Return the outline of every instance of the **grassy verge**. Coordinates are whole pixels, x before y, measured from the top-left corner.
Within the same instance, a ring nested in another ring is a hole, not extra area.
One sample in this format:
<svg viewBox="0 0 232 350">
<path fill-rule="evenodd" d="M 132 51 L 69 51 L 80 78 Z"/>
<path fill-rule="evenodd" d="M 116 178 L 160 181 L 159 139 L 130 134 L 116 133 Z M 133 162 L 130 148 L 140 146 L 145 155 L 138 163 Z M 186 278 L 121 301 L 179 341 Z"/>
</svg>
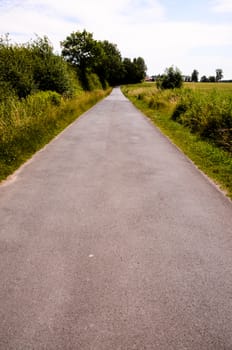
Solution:
<svg viewBox="0 0 232 350">
<path fill-rule="evenodd" d="M 40 149 L 83 113 L 108 94 L 111 90 L 109 89 L 105 91 L 101 90 L 97 90 L 89 92 L 83 92 L 74 98 L 70 99 L 63 99 L 59 94 L 51 92 L 41 92 L 35 95 L 28 96 L 27 99 L 20 101 L 14 98 L 10 98 L 0 103 L 0 181 L 4 179 L 11 174 L 23 163 L 33 155 L 36 151 Z"/>
<path fill-rule="evenodd" d="M 196 165 L 200 169 L 208 176 L 232 199 L 232 160 L 231 153 L 221 149 L 208 141 L 202 139 L 199 135 L 191 133 L 190 129 L 182 125 L 171 119 L 171 116 L 176 106 L 178 97 L 175 92 L 165 91 L 166 96 L 156 98 L 154 103 L 154 85 L 148 84 L 143 84 L 139 85 L 129 86 L 122 87 L 123 93 L 147 116 L 151 119 L 153 123 L 179 147 Z"/>
</svg>

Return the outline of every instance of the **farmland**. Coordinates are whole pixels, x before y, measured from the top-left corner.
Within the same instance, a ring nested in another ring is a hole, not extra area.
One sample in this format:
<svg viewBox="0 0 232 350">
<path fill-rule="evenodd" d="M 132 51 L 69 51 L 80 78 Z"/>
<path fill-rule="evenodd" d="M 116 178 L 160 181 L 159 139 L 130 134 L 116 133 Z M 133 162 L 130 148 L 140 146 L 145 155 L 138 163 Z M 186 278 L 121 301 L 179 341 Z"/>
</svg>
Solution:
<svg viewBox="0 0 232 350">
<path fill-rule="evenodd" d="M 164 133 L 205 173 L 211 178 L 230 196 L 232 196 L 232 159 L 231 155 L 232 149 L 232 84 L 228 83 L 185 83 L 183 88 L 171 90 L 158 90 L 155 83 L 145 83 L 141 84 L 124 86 L 122 89 L 125 95 L 140 109 L 145 113 L 160 130 Z"/>
<path fill-rule="evenodd" d="M 226 83 L 220 82 L 222 83 L 184 83 L 184 87 L 189 88 L 194 90 L 198 90 L 202 92 L 208 92 L 213 90 L 211 89 L 214 89 L 220 92 L 228 93 L 232 94 L 232 83 Z"/>
</svg>

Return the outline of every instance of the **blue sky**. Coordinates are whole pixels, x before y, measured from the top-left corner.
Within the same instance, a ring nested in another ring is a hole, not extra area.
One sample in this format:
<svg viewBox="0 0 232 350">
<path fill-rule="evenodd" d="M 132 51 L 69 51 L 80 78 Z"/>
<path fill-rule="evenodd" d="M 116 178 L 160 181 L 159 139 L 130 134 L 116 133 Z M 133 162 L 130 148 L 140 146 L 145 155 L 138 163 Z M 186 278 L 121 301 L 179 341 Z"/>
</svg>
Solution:
<svg viewBox="0 0 232 350">
<path fill-rule="evenodd" d="M 93 34 L 96 40 L 109 40 L 117 45 L 123 57 L 143 57 L 148 67 L 148 75 L 163 73 L 164 69 L 172 65 L 176 66 L 185 74 L 190 74 L 196 68 L 200 75 L 215 75 L 216 68 L 222 68 L 226 79 L 232 79 L 232 0 L 120 0 L 67 0 L 63 1 L 51 0 L 0 0 L 0 34 L 9 33 L 12 41 L 25 42 L 35 38 L 35 34 L 40 36 L 47 35 L 56 51 L 60 51 L 60 41 L 64 40 L 71 32 L 85 29 Z"/>
</svg>

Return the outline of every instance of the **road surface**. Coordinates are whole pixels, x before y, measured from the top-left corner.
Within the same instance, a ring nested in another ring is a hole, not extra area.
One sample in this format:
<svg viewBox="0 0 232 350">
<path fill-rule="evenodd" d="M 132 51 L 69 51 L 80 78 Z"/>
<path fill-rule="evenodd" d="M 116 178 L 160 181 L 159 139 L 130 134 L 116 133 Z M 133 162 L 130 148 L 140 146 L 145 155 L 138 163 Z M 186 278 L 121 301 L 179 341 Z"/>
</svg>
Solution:
<svg viewBox="0 0 232 350">
<path fill-rule="evenodd" d="M 230 201 L 222 194 L 122 95 L 119 89 L 114 89 L 112 94 L 92 108 L 22 167 L 11 179 L 0 185 L 0 350 L 154 350 L 232 350 L 232 206 Z"/>
</svg>

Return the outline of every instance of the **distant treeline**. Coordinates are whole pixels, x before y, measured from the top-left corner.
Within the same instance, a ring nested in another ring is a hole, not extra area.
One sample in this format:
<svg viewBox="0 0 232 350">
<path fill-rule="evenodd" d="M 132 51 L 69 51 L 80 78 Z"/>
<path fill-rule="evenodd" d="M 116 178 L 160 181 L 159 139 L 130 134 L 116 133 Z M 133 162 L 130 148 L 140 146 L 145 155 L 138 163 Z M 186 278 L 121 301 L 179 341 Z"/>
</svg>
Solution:
<svg viewBox="0 0 232 350">
<path fill-rule="evenodd" d="M 12 93 L 20 98 L 24 98 L 32 93 L 49 90 L 64 95 L 72 95 L 77 89 L 92 90 L 99 88 L 104 88 L 120 84 L 141 82 L 144 78 L 146 73 L 146 66 L 143 58 L 139 57 L 132 60 L 129 58 L 123 58 L 116 45 L 107 41 L 98 41 L 94 39 L 92 34 L 85 31 L 71 33 L 61 44 L 62 51 L 61 55 L 55 54 L 51 43 L 47 37 L 42 38 L 37 36 L 35 40 L 22 44 L 11 43 L 9 36 L 0 37 L 0 100 Z"/>
</svg>

